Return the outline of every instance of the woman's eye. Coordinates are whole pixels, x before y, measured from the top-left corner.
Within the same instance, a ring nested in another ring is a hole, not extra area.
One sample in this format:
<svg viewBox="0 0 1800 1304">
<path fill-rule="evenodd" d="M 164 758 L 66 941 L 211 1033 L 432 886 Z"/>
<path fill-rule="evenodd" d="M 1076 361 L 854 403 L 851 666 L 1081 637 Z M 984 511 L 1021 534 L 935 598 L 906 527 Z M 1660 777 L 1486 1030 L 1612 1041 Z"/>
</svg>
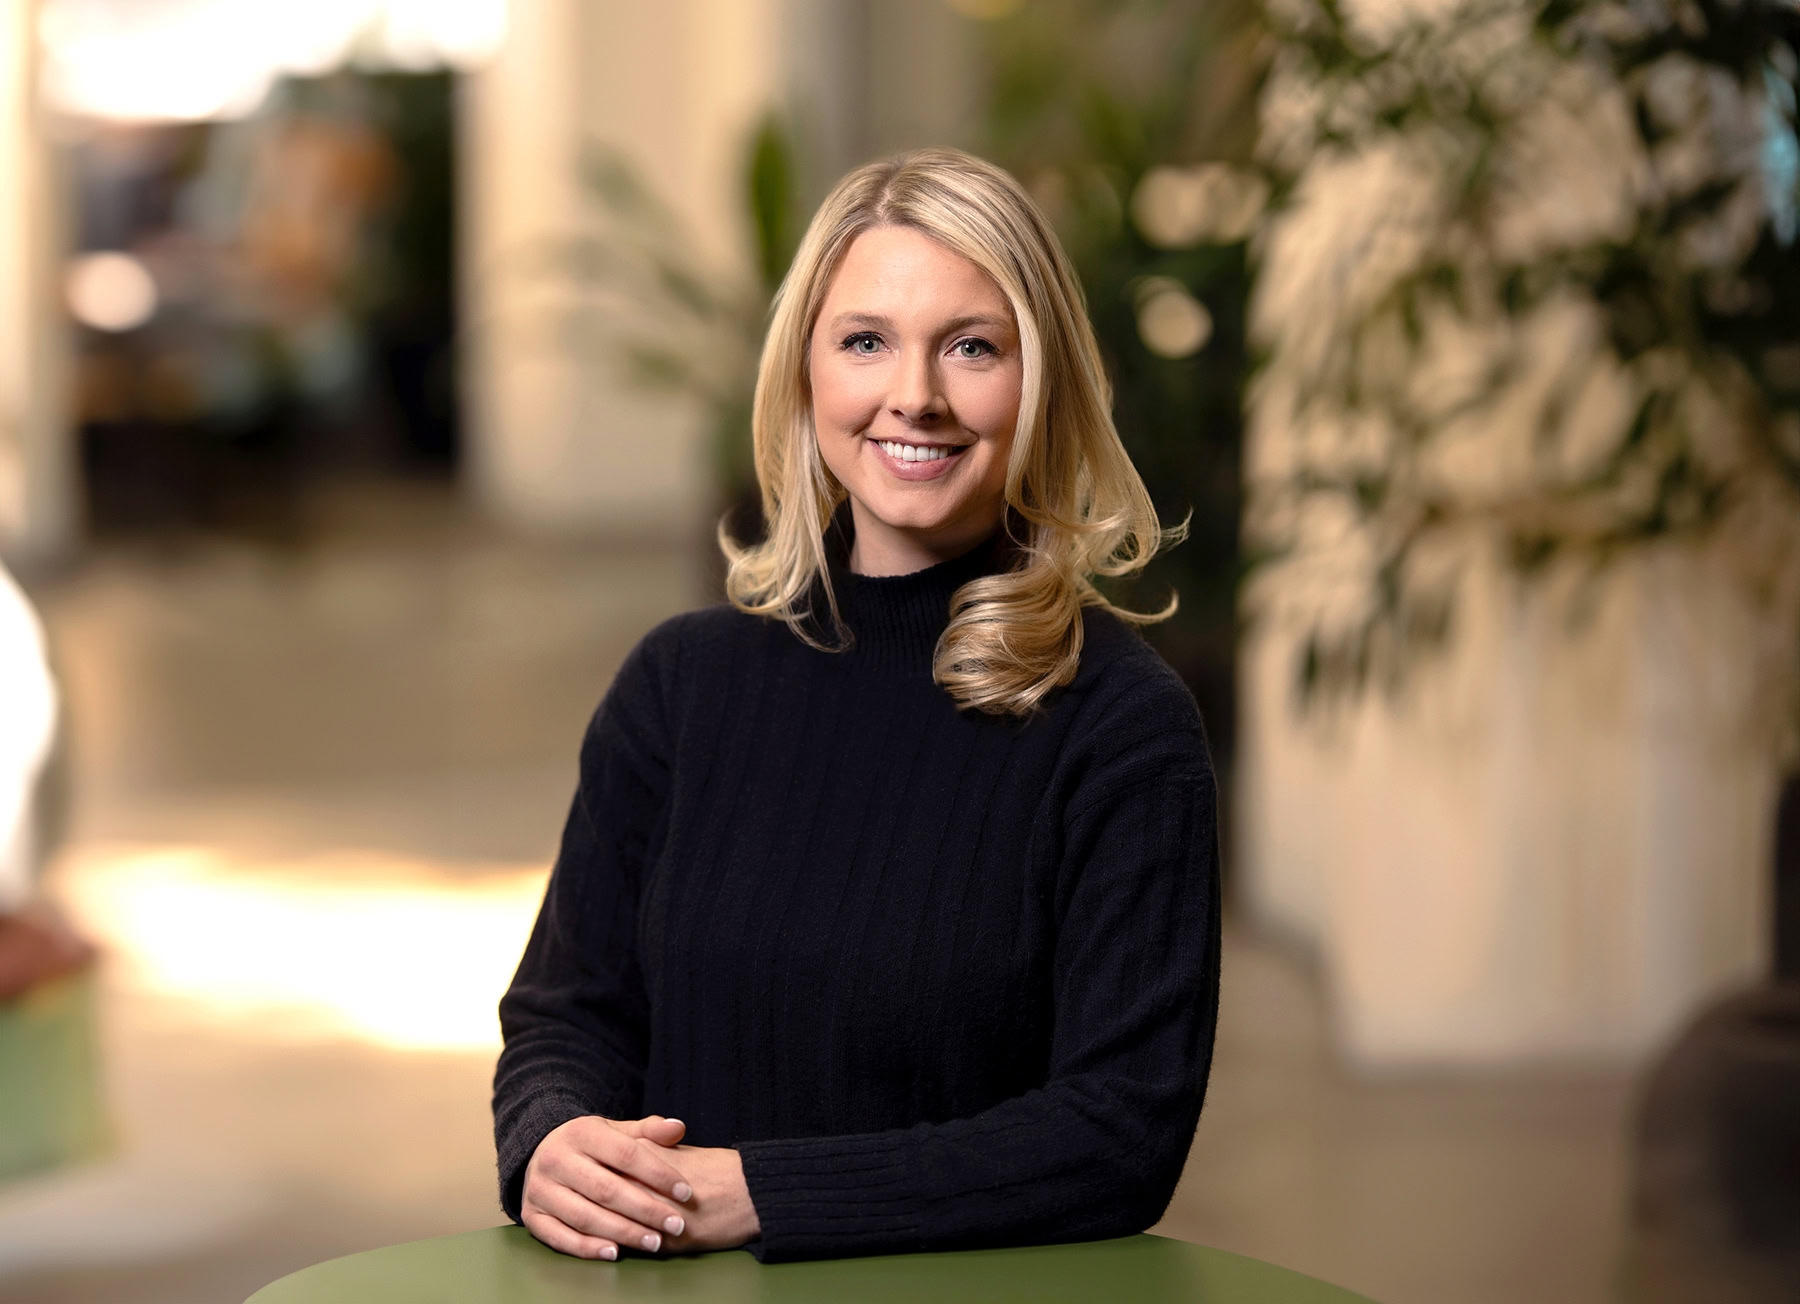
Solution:
<svg viewBox="0 0 1800 1304">
<path fill-rule="evenodd" d="M 843 342 L 842 347 L 851 352 L 866 356 L 878 349 L 880 342 L 879 337 L 870 332 L 863 332 L 849 336 Z M 864 344 L 873 347 L 863 348 Z"/>
<path fill-rule="evenodd" d="M 952 348 L 958 352 L 958 356 L 965 359 L 973 359 L 985 357 L 997 353 L 997 349 L 988 342 L 976 337 L 971 337 L 958 341 Z M 963 351 L 972 349 L 975 351 Z"/>
</svg>

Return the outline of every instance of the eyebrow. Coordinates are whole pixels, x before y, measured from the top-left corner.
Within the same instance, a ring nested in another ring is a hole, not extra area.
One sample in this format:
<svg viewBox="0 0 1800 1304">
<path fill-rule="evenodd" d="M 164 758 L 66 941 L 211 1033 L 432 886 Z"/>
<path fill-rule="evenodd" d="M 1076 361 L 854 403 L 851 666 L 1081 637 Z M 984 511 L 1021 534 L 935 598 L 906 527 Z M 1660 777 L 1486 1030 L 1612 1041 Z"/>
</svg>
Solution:
<svg viewBox="0 0 1800 1304">
<path fill-rule="evenodd" d="M 851 326 L 864 326 L 892 331 L 894 327 L 892 320 L 884 315 L 858 312 L 839 313 L 832 319 L 829 328 L 833 333 Z M 947 334 L 973 326 L 985 326 L 1001 331 L 1013 330 L 1013 323 L 1008 319 L 986 314 L 975 314 L 957 317 L 943 324 L 940 333 Z"/>
</svg>

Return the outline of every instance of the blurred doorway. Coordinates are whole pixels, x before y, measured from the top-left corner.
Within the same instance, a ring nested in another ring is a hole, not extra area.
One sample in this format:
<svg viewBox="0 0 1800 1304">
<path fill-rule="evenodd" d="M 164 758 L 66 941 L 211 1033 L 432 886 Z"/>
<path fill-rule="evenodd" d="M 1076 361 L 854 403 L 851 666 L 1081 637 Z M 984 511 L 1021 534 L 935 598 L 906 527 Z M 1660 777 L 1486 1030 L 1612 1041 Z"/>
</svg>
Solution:
<svg viewBox="0 0 1800 1304">
<path fill-rule="evenodd" d="M 24 0 L 32 92 L 53 145 L 66 231 L 39 255 L 62 264 L 61 300 L 73 355 L 67 427 L 87 520 L 93 533 L 205 531 L 295 533 L 316 490 L 343 481 L 452 480 L 458 468 L 462 426 L 456 379 L 458 106 L 465 74 L 490 62 L 507 37 L 507 0 L 336 0 L 331 5 L 267 6 L 240 0 Z"/>
<path fill-rule="evenodd" d="M 307 492 L 342 478 L 454 477 L 460 442 L 455 370 L 455 73 L 345 70 L 277 81 L 256 113 L 237 120 L 178 123 L 89 123 L 66 147 L 77 212 L 66 294 L 75 332 L 74 426 L 90 525 L 96 533 L 191 528 L 288 534 L 299 527 Z"/>
</svg>

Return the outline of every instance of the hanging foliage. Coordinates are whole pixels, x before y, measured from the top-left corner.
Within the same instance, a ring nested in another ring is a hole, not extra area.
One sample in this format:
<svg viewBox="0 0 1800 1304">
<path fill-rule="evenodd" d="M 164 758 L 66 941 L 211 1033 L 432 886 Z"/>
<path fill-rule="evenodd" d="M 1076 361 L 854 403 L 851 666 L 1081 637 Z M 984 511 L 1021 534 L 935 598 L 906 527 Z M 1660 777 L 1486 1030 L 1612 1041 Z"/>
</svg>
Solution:
<svg viewBox="0 0 1800 1304">
<path fill-rule="evenodd" d="M 1335 0 L 1296 0 L 1271 7 L 1279 42 L 1260 155 L 1280 193 L 1300 209 L 1328 187 L 1341 204 L 1319 249 L 1302 248 L 1301 220 L 1262 251 L 1303 272 L 1264 284 L 1268 393 L 1284 400 L 1288 453 L 1250 478 L 1249 525 L 1273 566 L 1316 552 L 1331 527 L 1355 541 L 1360 600 L 1316 620 L 1296 668 L 1303 691 L 1357 690 L 1374 677 L 1393 684 L 1449 633 L 1459 581 L 1453 539 L 1484 538 L 1528 576 L 1566 559 L 1598 577 L 1614 559 L 1653 546 L 1716 543 L 1778 629 L 1780 692 L 1791 694 L 1800 670 L 1800 275 L 1795 87 L 1800 57 L 1800 7 L 1791 0 L 1684 0 L 1671 4 L 1584 0 L 1468 0 L 1434 16 L 1361 16 Z"/>
</svg>

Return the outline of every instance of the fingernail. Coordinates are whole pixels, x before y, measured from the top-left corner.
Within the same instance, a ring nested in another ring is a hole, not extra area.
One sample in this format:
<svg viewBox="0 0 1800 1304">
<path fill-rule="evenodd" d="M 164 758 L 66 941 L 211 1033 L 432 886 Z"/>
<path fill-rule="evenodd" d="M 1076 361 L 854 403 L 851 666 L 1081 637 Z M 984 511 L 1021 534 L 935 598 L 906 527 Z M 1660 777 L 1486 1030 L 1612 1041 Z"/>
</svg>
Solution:
<svg viewBox="0 0 1800 1304">
<path fill-rule="evenodd" d="M 667 1122 L 674 1123 L 685 1127 L 685 1124 L 679 1118 L 671 1118 L 664 1120 Z"/>
<path fill-rule="evenodd" d="M 692 1197 L 692 1189 L 686 1182 L 678 1182 L 673 1189 L 673 1196 L 679 1201 L 685 1201 Z"/>
<path fill-rule="evenodd" d="M 685 1224 L 683 1219 L 677 1216 L 671 1216 L 664 1220 L 665 1229 L 672 1235 L 679 1235 L 683 1232 Z"/>
<path fill-rule="evenodd" d="M 618 1253 L 617 1247 L 609 1246 L 601 1250 L 601 1258 L 608 1260 L 616 1260 Z"/>
<path fill-rule="evenodd" d="M 642 1239 L 643 1246 L 648 1250 L 655 1251 L 660 1248 L 661 1240 L 660 1236 L 652 1233 L 645 1235 Z"/>
</svg>

